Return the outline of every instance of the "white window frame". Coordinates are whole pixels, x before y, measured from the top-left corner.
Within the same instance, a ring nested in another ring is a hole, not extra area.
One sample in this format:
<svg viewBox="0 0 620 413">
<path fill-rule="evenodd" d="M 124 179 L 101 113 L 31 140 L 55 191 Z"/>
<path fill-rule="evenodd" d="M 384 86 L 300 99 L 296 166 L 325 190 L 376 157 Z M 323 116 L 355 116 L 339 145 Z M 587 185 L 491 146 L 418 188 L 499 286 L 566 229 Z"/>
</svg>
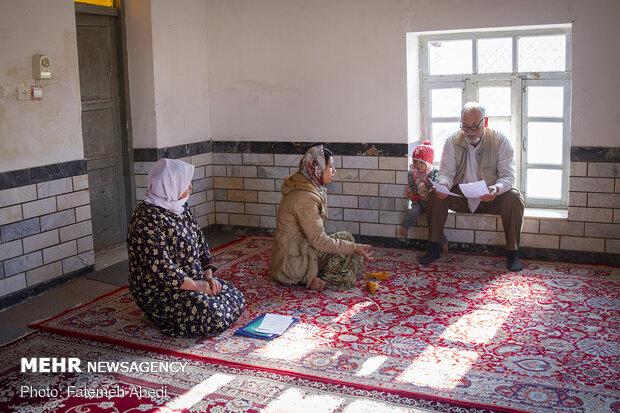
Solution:
<svg viewBox="0 0 620 413">
<path fill-rule="evenodd" d="M 572 59 L 571 28 L 567 24 L 548 28 L 459 32 L 428 34 L 419 34 L 420 98 L 422 136 L 431 137 L 431 121 L 439 121 L 460 122 L 460 117 L 446 118 L 431 118 L 431 90 L 439 88 L 449 88 L 460 87 L 462 91 L 462 103 L 478 100 L 478 86 L 511 86 L 511 134 L 509 138 L 513 145 L 517 170 L 516 186 L 523 192 L 527 206 L 541 208 L 568 208 L 568 182 L 570 171 L 570 124 Z M 527 106 L 527 89 L 531 86 L 560 86 L 564 88 L 564 100 L 563 117 L 553 119 L 533 118 L 538 121 L 561 121 L 563 125 L 563 165 L 527 164 Z M 566 35 L 566 66 L 564 71 L 546 72 L 518 72 L 518 40 L 521 36 Z M 456 75 L 429 75 L 430 69 L 428 42 L 434 41 L 463 40 L 472 39 L 472 51 L 473 73 Z M 512 73 L 477 73 L 477 39 L 512 37 Z M 562 170 L 562 187 L 560 199 L 541 199 L 528 196 L 526 175 L 529 168 Z M 492 128 L 494 118 L 489 115 L 489 124 Z"/>
</svg>

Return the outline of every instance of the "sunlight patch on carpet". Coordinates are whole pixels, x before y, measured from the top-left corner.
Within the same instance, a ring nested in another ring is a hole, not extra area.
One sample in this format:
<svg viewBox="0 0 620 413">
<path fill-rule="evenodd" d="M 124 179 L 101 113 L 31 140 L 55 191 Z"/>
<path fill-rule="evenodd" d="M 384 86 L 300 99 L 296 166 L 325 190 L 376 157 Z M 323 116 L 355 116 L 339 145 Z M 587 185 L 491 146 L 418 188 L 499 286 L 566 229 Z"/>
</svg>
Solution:
<svg viewBox="0 0 620 413">
<path fill-rule="evenodd" d="M 375 413 L 379 412 L 384 413 L 402 413 L 406 412 L 411 413 L 427 413 L 425 412 L 433 413 L 429 410 L 412 408 L 408 408 L 393 406 L 389 406 L 385 403 L 381 403 L 367 400 L 361 401 L 355 401 L 347 405 L 341 413 Z"/>
<path fill-rule="evenodd" d="M 354 375 L 359 377 L 364 376 L 369 376 L 380 368 L 381 365 L 387 360 L 387 356 L 375 356 L 377 357 L 372 357 L 366 360 L 362 365 L 359 371 Z"/>
<path fill-rule="evenodd" d="M 452 324 L 441 334 L 440 338 L 472 344 L 484 344 L 493 338 L 512 312 L 512 306 L 508 306 L 493 304 L 485 305 L 478 309 L 459 318 L 459 320 Z"/>
<path fill-rule="evenodd" d="M 477 352 L 446 347 L 434 346 L 428 346 L 396 379 L 397 381 L 410 383 L 419 386 L 426 386 L 440 390 L 450 390 L 456 387 L 465 375 L 478 360 L 480 356 Z"/>
<path fill-rule="evenodd" d="M 445 390 L 453 389 L 480 358 L 477 352 L 445 347 L 430 346 L 396 379 L 398 380 Z M 445 329 L 439 338 L 471 344 L 483 344 L 494 338 L 498 331 L 510 315 L 512 311 L 512 306 L 493 304 L 488 304 L 470 313 L 464 315 Z"/>
<path fill-rule="evenodd" d="M 264 410 L 266 412 L 280 412 L 303 411 L 317 413 L 328 413 L 336 411 L 344 402 L 344 399 L 330 395 L 319 395 L 309 396 L 300 390 L 293 388 L 289 388 L 282 393 L 275 399 L 268 404 Z"/>
<path fill-rule="evenodd" d="M 372 301 L 367 301 L 365 302 L 361 302 L 354 305 L 346 311 L 343 312 L 333 319 L 333 323 L 336 324 L 336 323 L 345 324 L 357 313 L 367 307 L 371 305 L 377 305 Z"/>
<path fill-rule="evenodd" d="M 296 324 L 287 330 L 287 337 L 283 336 L 270 341 L 265 345 L 255 350 L 254 353 L 266 358 L 288 360 L 298 360 L 310 353 L 317 347 L 318 343 L 311 340 L 313 333 L 311 327 L 300 324 Z"/>
<path fill-rule="evenodd" d="M 208 395 L 213 393 L 230 383 L 235 377 L 231 375 L 221 374 L 215 374 L 195 386 L 187 392 L 174 399 L 168 404 L 165 406 L 164 410 L 157 410 L 162 412 L 169 411 L 165 409 L 166 407 L 175 411 L 178 410 L 189 409 Z"/>
</svg>

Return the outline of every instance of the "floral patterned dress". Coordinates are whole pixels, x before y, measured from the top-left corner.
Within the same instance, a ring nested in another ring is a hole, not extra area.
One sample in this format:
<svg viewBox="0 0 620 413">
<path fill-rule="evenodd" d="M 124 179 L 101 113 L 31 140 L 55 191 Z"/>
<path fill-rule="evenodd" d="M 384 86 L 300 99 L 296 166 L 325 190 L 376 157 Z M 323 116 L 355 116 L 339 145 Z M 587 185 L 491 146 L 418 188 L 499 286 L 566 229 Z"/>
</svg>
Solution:
<svg viewBox="0 0 620 413">
<path fill-rule="evenodd" d="M 202 281 L 205 268 L 217 269 L 211 262 L 211 255 L 203 234 L 189 208 L 185 207 L 183 212 L 180 216 L 163 208 L 142 201 L 136 208 L 132 216 L 127 237 L 127 244 L 129 259 L 129 288 L 136 302 L 152 323 L 166 335 L 178 337 L 208 337 L 216 335 L 228 329 L 237 319 L 245 307 L 245 300 L 241 292 L 228 282 L 217 278 L 222 287 L 219 294 L 211 296 L 201 292 L 180 289 L 185 277 Z"/>
</svg>

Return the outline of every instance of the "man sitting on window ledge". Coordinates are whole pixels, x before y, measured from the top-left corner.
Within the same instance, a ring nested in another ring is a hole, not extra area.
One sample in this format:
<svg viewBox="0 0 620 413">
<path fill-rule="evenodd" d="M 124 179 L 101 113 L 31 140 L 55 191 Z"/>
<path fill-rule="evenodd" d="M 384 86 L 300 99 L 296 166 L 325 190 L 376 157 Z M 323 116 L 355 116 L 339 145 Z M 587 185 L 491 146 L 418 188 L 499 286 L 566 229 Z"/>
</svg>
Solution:
<svg viewBox="0 0 620 413">
<path fill-rule="evenodd" d="M 488 127 L 485 107 L 475 102 L 468 102 L 463 108 L 461 114 L 461 129 L 446 140 L 443 151 L 437 183 L 443 185 L 454 193 L 463 195 L 457 184 L 477 182 L 484 179 L 490 193 L 477 198 L 466 198 L 443 194 L 433 189 L 429 197 L 429 249 L 419 260 L 420 264 L 427 265 L 440 257 L 440 243 L 449 209 L 458 212 L 500 214 L 506 238 L 507 264 L 510 271 L 521 271 L 523 267 L 518 256 L 518 249 L 523 222 L 525 204 L 523 197 L 519 190 L 513 187 L 516 175 L 512 147 L 509 141 L 503 134 Z"/>
</svg>

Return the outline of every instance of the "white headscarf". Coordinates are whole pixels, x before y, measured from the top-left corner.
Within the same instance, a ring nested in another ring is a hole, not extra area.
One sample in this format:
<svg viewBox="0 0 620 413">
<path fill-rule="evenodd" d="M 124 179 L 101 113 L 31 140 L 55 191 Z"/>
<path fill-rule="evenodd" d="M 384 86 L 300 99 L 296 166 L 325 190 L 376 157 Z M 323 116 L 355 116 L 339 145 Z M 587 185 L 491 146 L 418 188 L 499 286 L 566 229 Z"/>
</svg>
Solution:
<svg viewBox="0 0 620 413">
<path fill-rule="evenodd" d="M 188 188 L 191 183 L 195 166 L 180 160 L 162 158 L 155 163 L 148 174 L 147 181 L 147 190 L 144 201 L 164 208 L 178 215 L 182 213 L 183 207 L 190 195 L 183 198 L 180 197 Z"/>
</svg>

